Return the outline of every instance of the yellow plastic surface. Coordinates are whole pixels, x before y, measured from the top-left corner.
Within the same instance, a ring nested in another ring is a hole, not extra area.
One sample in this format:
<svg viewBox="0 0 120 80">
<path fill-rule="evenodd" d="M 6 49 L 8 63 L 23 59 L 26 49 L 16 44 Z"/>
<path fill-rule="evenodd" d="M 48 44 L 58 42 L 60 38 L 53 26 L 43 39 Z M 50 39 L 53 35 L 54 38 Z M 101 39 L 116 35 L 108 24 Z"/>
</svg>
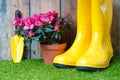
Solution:
<svg viewBox="0 0 120 80">
<path fill-rule="evenodd" d="M 54 62 L 54 63 L 66 65 L 71 66 L 76 66 L 76 61 L 85 53 L 89 46 L 91 41 L 91 1 L 89 0 L 78 0 L 78 8 L 77 12 L 78 10 L 77 17 L 77 23 L 78 21 L 77 26 L 77 34 L 74 42 L 70 49 L 68 50 L 64 53 L 55 57 Z"/>
<path fill-rule="evenodd" d="M 86 52 L 77 62 L 76 66 L 83 66 L 87 67 L 100 68 L 105 68 L 109 66 L 109 64 L 110 60 L 113 55 L 113 49 L 111 44 L 110 35 L 110 31 L 112 19 L 112 0 L 91 0 L 91 11 L 92 15 L 91 13 L 92 19 L 92 40 L 89 48 Z"/>
<path fill-rule="evenodd" d="M 113 49 L 111 44 L 110 35 L 110 31 L 112 19 L 112 0 L 78 0 L 77 11 L 77 33 L 76 38 L 73 44 L 69 50 L 62 54 L 55 57 L 54 62 L 54 63 L 66 65 L 73 66 L 82 66 L 86 67 L 101 68 L 105 68 L 109 66 L 109 64 L 110 60 L 113 55 Z"/>
<path fill-rule="evenodd" d="M 24 43 L 24 38 L 17 35 L 16 35 L 12 37 L 11 40 L 11 50 L 12 58 L 14 63 L 19 63 L 21 60 L 23 55 Z"/>
</svg>

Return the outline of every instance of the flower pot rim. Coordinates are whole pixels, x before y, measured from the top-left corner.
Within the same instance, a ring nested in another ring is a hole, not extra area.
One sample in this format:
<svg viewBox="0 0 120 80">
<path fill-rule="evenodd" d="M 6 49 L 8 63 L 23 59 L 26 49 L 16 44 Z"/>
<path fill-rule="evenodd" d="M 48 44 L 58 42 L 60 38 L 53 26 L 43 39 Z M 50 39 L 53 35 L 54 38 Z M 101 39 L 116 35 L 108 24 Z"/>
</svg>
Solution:
<svg viewBox="0 0 120 80">
<path fill-rule="evenodd" d="M 58 45 L 67 44 L 67 42 L 66 42 L 62 43 L 58 43 L 52 44 L 39 44 L 42 45 L 57 45 L 60 44 Z"/>
<path fill-rule="evenodd" d="M 43 50 L 43 48 L 46 49 L 62 49 L 67 47 L 67 43 L 63 43 L 61 44 L 40 44 L 40 46 Z"/>
</svg>

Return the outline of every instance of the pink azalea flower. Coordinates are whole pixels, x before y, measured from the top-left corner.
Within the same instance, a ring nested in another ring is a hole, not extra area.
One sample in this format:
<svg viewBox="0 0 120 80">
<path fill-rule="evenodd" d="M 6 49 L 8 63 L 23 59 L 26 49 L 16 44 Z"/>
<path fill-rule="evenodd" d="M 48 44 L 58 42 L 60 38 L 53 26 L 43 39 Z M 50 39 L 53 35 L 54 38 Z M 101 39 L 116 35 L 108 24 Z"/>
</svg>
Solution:
<svg viewBox="0 0 120 80">
<path fill-rule="evenodd" d="M 64 14 L 63 17 L 66 18 L 69 16 L 66 14 Z"/>
<path fill-rule="evenodd" d="M 29 34 L 30 37 L 32 37 L 36 34 L 34 32 L 30 31 Z"/>
<path fill-rule="evenodd" d="M 39 15 L 35 14 L 33 14 L 32 17 L 32 19 L 36 20 L 39 19 Z"/>
<path fill-rule="evenodd" d="M 30 30 L 31 28 L 31 31 L 34 27 L 34 25 L 32 23 L 31 25 L 25 26 L 24 25 L 24 30 Z"/>
<path fill-rule="evenodd" d="M 47 13 L 43 14 L 40 14 L 40 21 L 45 22 L 43 23 L 48 22 L 49 22 L 49 15 L 48 17 Z"/>
<path fill-rule="evenodd" d="M 40 27 L 43 26 L 43 22 L 38 20 L 39 21 L 35 21 L 35 25 Z"/>
<path fill-rule="evenodd" d="M 30 18 L 31 17 L 26 17 L 25 19 L 25 23 L 24 30 L 32 30 L 33 29 L 35 25 L 34 24 L 34 19 Z"/>
<path fill-rule="evenodd" d="M 60 26 L 60 22 L 56 22 L 55 27 L 53 31 L 57 31 L 58 30 Z"/>
<path fill-rule="evenodd" d="M 29 35 L 28 31 L 27 33 L 26 31 L 24 34 L 25 37 Z"/>
<path fill-rule="evenodd" d="M 50 23 L 55 20 L 58 15 L 58 13 L 54 11 L 49 11 L 48 13 L 49 19 L 49 23 Z"/>
<path fill-rule="evenodd" d="M 32 17 L 33 21 L 34 19 L 34 24 L 35 26 L 39 26 L 39 27 L 43 26 L 43 22 L 40 20 L 40 16 L 36 14 L 33 14 Z"/>
<path fill-rule="evenodd" d="M 24 18 L 20 18 L 20 23 L 19 24 L 20 26 L 24 26 L 25 25 L 24 20 Z"/>
<path fill-rule="evenodd" d="M 55 11 L 49 11 L 48 14 L 52 16 L 57 17 L 58 15 L 59 14 Z"/>
<path fill-rule="evenodd" d="M 17 24 L 16 28 L 19 29 L 22 27 L 18 25 Z"/>
<path fill-rule="evenodd" d="M 67 25 L 66 21 L 65 23 L 64 21 L 64 25 Z"/>
<path fill-rule="evenodd" d="M 19 18 L 15 18 L 13 21 L 14 26 L 15 25 L 18 25 L 19 23 Z"/>
<path fill-rule="evenodd" d="M 13 21 L 13 25 L 14 23 L 15 27 L 20 28 L 24 26 L 24 19 L 22 18 L 15 18 Z"/>
</svg>

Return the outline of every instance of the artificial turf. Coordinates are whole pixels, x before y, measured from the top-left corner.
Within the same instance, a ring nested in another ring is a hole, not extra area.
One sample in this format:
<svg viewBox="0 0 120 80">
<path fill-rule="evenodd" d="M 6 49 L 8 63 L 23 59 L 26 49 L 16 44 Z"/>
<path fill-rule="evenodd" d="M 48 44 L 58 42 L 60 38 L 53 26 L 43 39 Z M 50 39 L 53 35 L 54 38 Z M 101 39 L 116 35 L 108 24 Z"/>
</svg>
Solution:
<svg viewBox="0 0 120 80">
<path fill-rule="evenodd" d="M 23 60 L 19 63 L 16 64 L 11 61 L 0 61 L 0 80 L 120 80 L 120 56 L 114 56 L 111 63 L 110 64 L 109 68 L 105 69 L 101 71 L 97 71 L 93 72 L 89 71 L 79 71 L 75 69 L 77 68 L 61 69 L 57 68 L 52 65 L 45 65 L 43 62 L 43 60 L 40 60 L 36 59 L 38 60 L 33 59 L 29 60 Z"/>
</svg>

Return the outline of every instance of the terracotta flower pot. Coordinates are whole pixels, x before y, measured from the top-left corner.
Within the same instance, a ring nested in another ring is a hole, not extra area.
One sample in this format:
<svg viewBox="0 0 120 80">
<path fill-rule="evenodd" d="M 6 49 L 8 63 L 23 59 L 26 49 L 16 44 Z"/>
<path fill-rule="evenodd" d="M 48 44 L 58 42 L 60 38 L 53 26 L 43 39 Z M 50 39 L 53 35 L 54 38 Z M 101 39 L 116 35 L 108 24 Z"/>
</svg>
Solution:
<svg viewBox="0 0 120 80">
<path fill-rule="evenodd" d="M 54 57 L 58 55 L 63 53 L 64 52 L 67 45 L 67 43 L 62 43 L 64 44 L 56 44 L 50 45 L 42 44 L 40 45 L 41 47 L 43 57 L 45 65 L 46 64 L 52 64 L 53 62 Z"/>
</svg>

